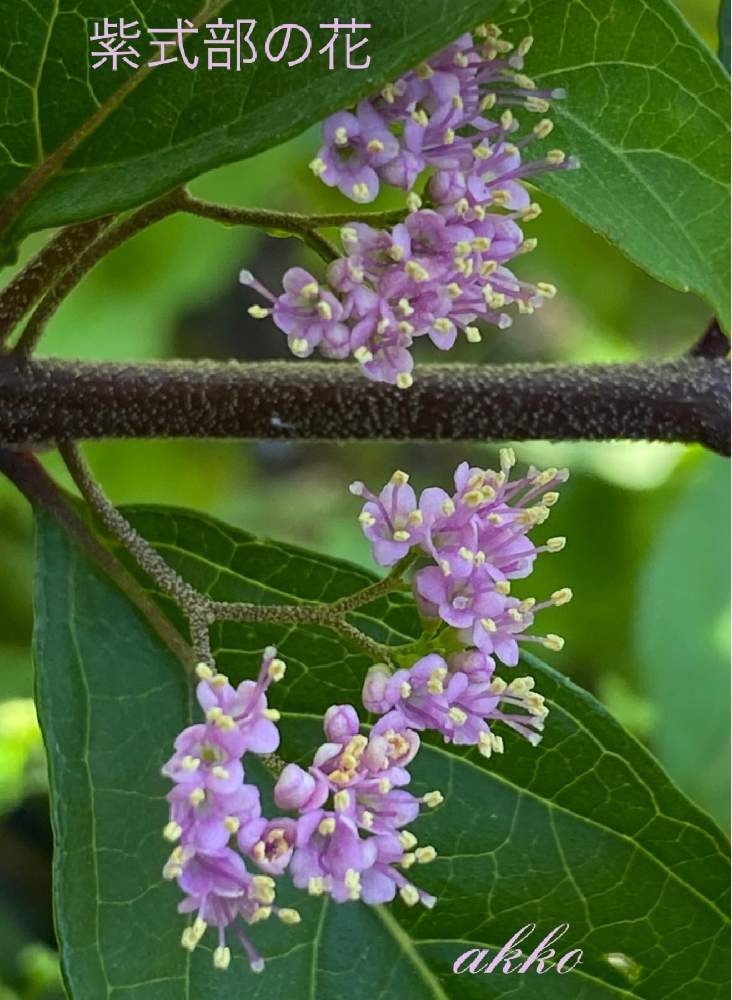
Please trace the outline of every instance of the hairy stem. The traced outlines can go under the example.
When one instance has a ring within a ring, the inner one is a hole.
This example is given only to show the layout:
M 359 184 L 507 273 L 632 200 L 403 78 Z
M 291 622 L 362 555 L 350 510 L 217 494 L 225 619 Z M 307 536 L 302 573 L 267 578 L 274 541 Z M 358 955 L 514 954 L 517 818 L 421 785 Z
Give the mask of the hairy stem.
M 70 443 L 59 445 L 59 450 L 80 492 L 106 529 L 125 547 L 143 571 L 147 573 L 160 589 L 178 605 L 188 620 L 194 650 L 198 659 L 208 663 L 213 663 L 208 629 L 213 622 L 226 620 L 251 622 L 308 623 L 327 625 L 339 631 L 369 651 L 383 658 L 385 647 L 371 639 L 345 619 L 345 610 L 367 603 L 397 584 L 394 575 L 339 602 L 327 604 L 265 605 L 214 601 L 188 584 L 140 534 L 112 503 L 95 480 L 76 446 Z
M 429 365 L 416 369 L 414 386 L 406 391 L 366 379 L 355 364 L 306 362 L 258 363 L 170 362 L 135 365 L 0 357 L 0 445 L 19 446 L 108 437 L 143 438 L 177 437 L 336 440 L 358 439 L 429 440 L 650 440 L 700 443 L 720 453 L 729 454 L 729 364 L 724 358 L 688 357 L 672 361 L 605 365 Z
M 190 667 L 193 663 L 191 649 L 149 596 L 135 579 L 97 538 L 78 514 L 67 496 L 49 476 L 34 456 L 0 448 L 0 471 L 9 478 L 35 509 L 43 509 L 52 515 L 91 558 L 113 581 L 143 615 L 154 630 L 185 667 Z
M 63 301 L 73 290 L 87 273 L 105 256 L 134 235 L 178 210 L 180 206 L 182 194 L 179 189 L 144 206 L 111 228 L 106 228 L 69 267 L 57 282 L 45 295 L 27 323 L 13 351 L 18 356 L 29 356 L 37 345 L 49 321 Z
M 249 226 L 267 230 L 274 230 L 300 236 L 321 228 L 339 227 L 354 221 L 367 223 L 377 228 L 385 227 L 396 224 L 404 218 L 406 208 L 384 212 L 364 212 L 352 211 L 344 213 L 306 215 L 299 213 L 243 208 L 221 205 L 196 198 L 187 193 L 182 207 L 183 211 L 227 225 Z
M 403 580 L 404 574 L 417 558 L 419 553 L 414 549 L 394 565 L 388 574 L 381 580 L 352 594 L 338 600 L 329 606 L 334 612 L 343 613 L 356 609 L 392 592 L 410 588 Z
M 399 649 L 395 646 L 393 650 L 389 647 L 375 641 L 345 619 L 341 619 L 335 627 L 345 636 L 349 638 L 367 652 L 372 657 L 374 661 L 386 664 L 390 668 L 394 667 L 391 660 L 391 653 Z
M 199 593 L 183 580 L 125 518 L 107 497 L 93 477 L 76 446 L 67 442 L 59 446 L 59 450 L 69 471 L 81 494 L 107 530 L 118 539 L 134 558 L 138 564 L 156 583 L 160 589 L 186 611 L 197 611 L 202 602 Z
M 0 295 L 0 345 L 35 303 L 43 296 L 41 303 L 27 324 L 13 352 L 26 357 L 33 352 L 47 324 L 60 305 L 84 277 L 101 259 L 137 233 L 173 213 L 181 211 L 228 225 L 241 225 L 286 232 L 299 238 L 328 263 L 339 256 L 338 250 L 318 229 L 342 225 L 355 218 L 379 226 L 393 224 L 403 217 L 404 211 L 318 215 L 307 216 L 300 214 L 223 206 L 196 199 L 182 189 L 177 189 L 139 209 L 109 229 L 113 217 L 109 216 L 64 229 L 22 270 Z
M 349 213 L 322 215 L 312 215 L 219 205 L 196 198 L 186 192 L 180 207 L 182 211 L 230 226 L 237 225 L 287 233 L 296 236 L 328 262 L 340 257 L 340 251 L 318 231 L 323 228 L 336 227 L 354 221 L 362 221 L 378 227 L 392 225 L 404 218 L 405 210 L 398 210 L 389 212 Z
M 0 345 L 4 342 L 15 327 L 40 298 L 49 290 L 72 263 L 110 224 L 113 216 L 106 217 L 67 227 L 59 232 L 25 266 L 0 293 Z

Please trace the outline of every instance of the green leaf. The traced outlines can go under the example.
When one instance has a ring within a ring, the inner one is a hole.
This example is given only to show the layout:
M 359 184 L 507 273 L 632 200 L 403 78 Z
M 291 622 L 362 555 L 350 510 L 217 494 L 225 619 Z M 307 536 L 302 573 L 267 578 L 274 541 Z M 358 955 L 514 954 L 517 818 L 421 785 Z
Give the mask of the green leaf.
M 575 173 L 544 176 L 537 183 L 651 274 L 675 288 L 700 294 L 728 326 L 729 322 L 729 76 L 668 0 L 645 0 L 639 3 L 619 3 L 611 0 L 530 0 L 503 29 L 512 40 L 530 32 L 536 39 L 526 61 L 526 72 L 542 87 L 564 87 L 568 98 L 553 103 L 552 116 L 557 126 L 550 142 L 579 156 L 583 168 Z
M 729 617 L 730 595 L 727 555 L 731 541 L 726 514 L 730 506 L 729 466 L 725 459 L 707 454 L 690 471 L 686 483 L 676 477 L 677 502 L 660 525 L 644 571 L 640 577 L 635 629 L 639 659 L 658 723 L 649 737 L 663 764 L 679 785 L 722 822 L 728 822 L 730 741 L 729 723 L 730 675 Z M 681 749 L 676 734 L 683 730 L 695 734 Z M 699 586 L 679 586 L 679 566 L 686 581 L 699 580 Z M 689 690 L 689 677 L 699 681 Z
M 524 660 L 551 705 L 545 742 L 535 749 L 508 733 L 505 756 L 489 760 L 436 743 L 423 747 L 414 763 L 414 791 L 444 790 L 446 803 L 413 824 L 421 842 L 434 844 L 440 857 L 413 877 L 440 898 L 433 912 L 407 909 L 401 901 L 384 908 L 326 903 L 281 889 L 281 902 L 298 905 L 304 919 L 297 928 L 259 924 L 251 931 L 268 962 L 264 975 L 254 976 L 239 956 L 226 975 L 213 973 L 208 938 L 190 959 L 178 944 L 184 920 L 176 915 L 177 889 L 161 880 L 166 783 L 158 774 L 176 732 L 191 720 L 191 695 L 180 664 L 122 593 L 94 568 L 54 520 L 37 515 L 36 632 L 38 707 L 49 756 L 55 838 L 55 906 L 65 977 L 75 999 L 145 1000 L 308 997 L 500 998 L 518 995 L 533 1000 L 602 1000 L 609 998 L 712 1000 L 726 996 L 726 841 L 714 824 L 679 793 L 652 758 L 588 695 L 531 656 Z M 267 601 L 338 598 L 370 582 L 371 576 L 352 565 L 260 539 L 196 514 L 161 507 L 127 511 L 136 525 L 193 585 L 219 598 Z M 321 738 L 320 717 L 330 702 L 357 701 L 368 659 L 328 629 L 226 623 L 212 631 L 217 661 L 233 679 L 253 673 L 265 644 L 275 643 L 288 663 L 287 678 L 273 689 L 272 703 L 282 711 L 283 757 L 306 761 Z M 453 975 L 452 962 L 470 947 L 497 948 L 529 922 L 536 922 L 541 937 L 563 921 L 570 924 L 565 947 L 584 949 L 583 965 L 566 975 Z M 414 636 L 417 619 L 410 601 L 401 597 L 365 608 L 355 621 L 392 643 Z M 248 771 L 265 785 L 267 778 L 254 761 Z
M 328 15 L 293 0 L 277 0 L 276 9 L 266 0 L 211 0 L 202 23 L 256 19 L 254 42 L 258 49 L 258 60 L 237 70 L 207 70 L 203 31 L 185 51 L 204 60 L 194 71 L 181 62 L 144 71 L 144 62 L 157 56 L 144 33 L 139 41 L 141 70 L 91 68 L 89 35 L 94 21 L 103 19 L 102 8 L 83 11 L 88 17 L 79 16 L 76 0 L 35 0 L 19 7 L 14 0 L 0 0 L 0 105 L 13 108 L 13 116 L 0 130 L 0 203 L 18 191 L 19 185 L 39 185 L 23 214 L 19 234 L 134 207 L 218 165 L 247 157 L 280 143 L 337 109 L 345 107 L 491 15 L 499 0 L 469 0 L 456 7 L 439 0 L 404 5 L 382 0 L 345 0 Z M 371 23 L 368 45 L 353 56 L 359 62 L 367 51 L 372 61 L 367 71 L 345 69 L 342 47 L 334 71 L 317 52 L 331 35 L 319 27 L 337 14 L 341 22 Z M 204 0 L 127 3 L 116 4 L 112 17 L 143 22 L 153 28 L 173 27 L 178 17 L 196 18 Z M 295 32 L 290 54 L 278 63 L 269 62 L 262 51 L 271 27 L 289 23 L 301 23 L 313 37 L 313 53 L 301 64 L 288 68 L 287 59 L 296 59 L 304 49 Z M 41 175 L 68 141 L 76 146 L 47 184 Z

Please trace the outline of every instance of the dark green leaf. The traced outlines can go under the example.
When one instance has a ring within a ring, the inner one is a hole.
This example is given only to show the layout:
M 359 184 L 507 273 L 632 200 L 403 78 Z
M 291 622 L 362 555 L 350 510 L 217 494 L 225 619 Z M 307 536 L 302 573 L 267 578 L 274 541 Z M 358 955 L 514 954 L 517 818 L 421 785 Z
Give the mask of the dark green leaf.
M 57 920 L 67 981 L 75 999 L 158 1000 L 294 997 L 502 998 L 517 995 L 532 1000 L 603 1000 L 611 998 L 710 1000 L 726 997 L 726 845 L 716 826 L 677 791 L 655 762 L 592 698 L 533 657 L 524 661 L 552 706 L 545 742 L 536 750 L 508 734 L 505 757 L 489 760 L 437 744 L 424 747 L 414 764 L 414 790 L 443 789 L 446 803 L 414 824 L 421 842 L 435 844 L 440 858 L 414 876 L 440 899 L 433 912 L 410 911 L 400 901 L 387 909 L 298 900 L 304 922 L 294 929 L 262 923 L 252 930 L 269 964 L 258 979 L 238 957 L 226 976 L 212 971 L 208 940 L 190 960 L 177 943 L 184 923 L 175 913 L 176 888 L 161 881 L 166 782 L 158 775 L 175 733 L 191 719 L 190 694 L 181 666 L 120 592 L 91 566 L 55 522 L 39 515 L 35 637 L 39 711 L 49 754 L 56 851 L 55 874 Z M 138 527 L 194 585 L 220 598 L 275 602 L 299 598 L 332 600 L 370 582 L 363 569 L 260 539 L 195 514 L 158 508 L 129 512 Z M 367 659 L 328 629 L 226 624 L 213 630 L 217 661 L 234 678 L 253 673 L 263 645 L 275 642 L 288 662 L 287 678 L 273 692 L 272 702 L 283 712 L 283 756 L 306 760 L 320 738 L 319 717 L 331 701 L 357 701 Z M 584 948 L 584 964 L 567 975 L 452 975 L 455 958 L 472 946 L 496 949 L 525 924 L 536 921 L 542 936 L 563 921 L 571 923 L 566 946 Z M 396 643 L 413 635 L 417 618 L 407 601 L 372 606 L 358 620 L 365 629 L 387 616 L 383 637 Z M 282 889 L 284 903 L 295 902 L 292 891 Z
M 456 7 L 439 0 L 423 0 L 418 4 L 397 4 L 382 0 L 342 0 L 337 9 L 308 8 L 293 0 L 279 0 L 275 7 L 265 0 L 211 0 L 203 23 L 255 18 L 258 59 L 240 70 L 207 70 L 202 35 L 186 51 L 205 60 L 193 71 L 181 63 L 154 68 L 120 103 L 120 87 L 136 72 L 122 64 L 116 73 L 106 67 L 91 70 L 89 35 L 94 21 L 107 16 L 143 21 L 152 28 L 174 27 L 177 17 L 194 18 L 204 6 L 202 0 L 120 3 L 113 10 L 72 0 L 33 0 L 29 5 L 0 0 L 0 106 L 13 109 L 0 126 L 0 202 L 35 175 L 69 139 L 79 144 L 50 182 L 29 202 L 21 223 L 22 233 L 136 206 L 215 166 L 247 157 L 284 141 L 331 112 L 346 106 L 491 15 L 499 0 L 468 0 Z M 345 69 L 342 50 L 335 70 L 329 73 L 325 57 L 315 54 L 330 35 L 319 27 L 335 17 L 371 24 L 368 46 L 354 54 L 359 62 L 365 50 L 373 57 L 370 68 L 362 71 Z M 293 68 L 285 64 L 303 51 L 294 33 L 291 54 L 278 63 L 268 62 L 262 50 L 272 26 L 296 22 L 307 28 L 315 42 L 311 57 Z M 138 48 L 144 61 L 157 56 L 143 32 Z M 90 124 L 99 113 L 103 119 L 87 137 Z
M 557 125 L 551 141 L 581 157 L 582 170 L 540 179 L 540 186 L 560 199 L 575 215 L 606 236 L 649 273 L 676 288 L 693 291 L 703 296 L 725 323 L 729 323 L 729 79 L 723 68 L 668 0 L 621 3 L 612 0 L 530 0 L 504 29 L 512 39 L 530 31 L 536 41 L 527 59 L 527 72 L 543 87 L 566 87 L 568 99 L 556 102 L 551 111 Z

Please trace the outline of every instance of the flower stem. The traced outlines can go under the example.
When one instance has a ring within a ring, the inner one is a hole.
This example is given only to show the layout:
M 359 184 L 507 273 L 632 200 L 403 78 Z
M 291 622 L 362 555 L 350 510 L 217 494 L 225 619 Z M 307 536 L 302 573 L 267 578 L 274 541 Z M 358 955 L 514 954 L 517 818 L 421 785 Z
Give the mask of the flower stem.
M 0 293 L 0 345 L 4 341 L 25 315 L 74 263 L 79 257 L 113 221 L 113 215 L 64 228 L 40 250 Z
M 182 192 L 178 189 L 146 205 L 116 224 L 101 231 L 100 235 L 90 243 L 47 292 L 29 319 L 12 352 L 15 356 L 27 357 L 34 351 L 49 321 L 64 300 L 83 278 L 102 258 L 137 233 L 179 209 L 181 204 Z
M 402 221 L 406 213 L 406 208 L 381 212 L 355 212 L 307 215 L 299 213 L 245 208 L 221 205 L 196 198 L 185 191 L 181 210 L 214 221 L 228 225 L 240 225 L 282 232 L 301 237 L 317 229 L 338 227 L 353 222 L 363 222 L 378 228 L 390 226 Z
M 341 600 L 331 603 L 272 605 L 214 601 L 188 584 L 140 534 L 108 498 L 84 461 L 77 446 L 67 442 L 59 445 L 59 450 L 72 477 L 84 498 L 104 526 L 125 548 L 162 591 L 176 603 L 188 620 L 196 660 L 213 664 L 209 632 L 210 625 L 216 621 L 267 622 L 286 624 L 318 624 L 332 627 L 379 659 L 388 661 L 389 648 L 373 640 L 346 619 L 345 612 L 401 585 L 394 571 L 385 579 Z M 397 565 L 406 566 L 407 558 Z

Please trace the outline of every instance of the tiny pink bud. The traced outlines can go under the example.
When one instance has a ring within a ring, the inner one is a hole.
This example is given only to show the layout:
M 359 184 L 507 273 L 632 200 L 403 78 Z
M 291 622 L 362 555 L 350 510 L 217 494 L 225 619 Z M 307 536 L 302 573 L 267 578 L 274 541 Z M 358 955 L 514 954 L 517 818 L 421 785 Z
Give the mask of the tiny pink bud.
M 326 711 L 324 719 L 324 731 L 328 740 L 335 743 L 345 743 L 359 731 L 359 720 L 355 709 L 350 705 L 333 705 Z

